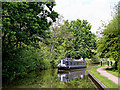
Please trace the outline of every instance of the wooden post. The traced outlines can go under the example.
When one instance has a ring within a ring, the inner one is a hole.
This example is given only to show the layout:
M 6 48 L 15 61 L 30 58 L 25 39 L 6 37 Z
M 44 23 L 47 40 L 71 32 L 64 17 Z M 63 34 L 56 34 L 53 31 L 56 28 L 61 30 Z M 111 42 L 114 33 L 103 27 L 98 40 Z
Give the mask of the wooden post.
M 107 61 L 108 67 L 109 65 L 109 61 Z
M 101 62 L 101 67 L 102 65 L 102 60 Z
M 111 62 L 111 67 L 112 65 L 112 60 Z

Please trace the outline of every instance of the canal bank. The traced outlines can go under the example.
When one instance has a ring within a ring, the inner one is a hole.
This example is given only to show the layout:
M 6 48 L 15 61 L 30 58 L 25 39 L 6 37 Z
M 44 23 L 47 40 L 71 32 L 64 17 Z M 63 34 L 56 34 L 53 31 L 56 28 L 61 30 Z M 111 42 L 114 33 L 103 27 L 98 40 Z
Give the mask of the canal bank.
M 113 82 L 112 81 L 108 79 L 108 77 L 111 78 L 108 76 L 106 77 L 100 74 L 102 73 L 98 72 L 100 68 L 103 68 L 106 66 L 102 66 L 102 67 L 99 65 L 97 66 L 95 66 L 88 71 L 94 76 L 94 77 L 98 79 L 98 81 L 99 81 L 104 84 L 107 88 L 118 88 L 118 85 Z M 105 71 L 103 71 L 102 74 L 105 74 Z M 107 73 L 107 72 L 106 71 L 106 73 Z M 112 79 L 112 76 L 111 77 Z
M 113 68 L 109 66 L 110 67 L 102 67 L 97 69 L 97 70 L 100 74 L 101 75 L 108 78 L 110 80 L 116 84 L 120 86 L 120 83 L 119 85 L 118 80 L 120 80 L 120 78 L 115 76 L 111 74 L 106 71 L 107 68 Z
M 93 82 L 96 86 L 97 88 L 102 89 L 106 89 L 107 87 L 100 81 L 93 75 L 89 72 L 88 71 L 88 75 Z

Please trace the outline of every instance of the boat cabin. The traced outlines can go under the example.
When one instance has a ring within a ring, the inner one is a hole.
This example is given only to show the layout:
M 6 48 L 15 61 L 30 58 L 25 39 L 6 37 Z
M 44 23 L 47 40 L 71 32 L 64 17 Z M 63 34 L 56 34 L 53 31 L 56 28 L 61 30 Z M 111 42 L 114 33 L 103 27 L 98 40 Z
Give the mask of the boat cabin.
M 86 67 L 86 63 L 85 60 L 77 59 L 65 58 L 67 59 L 64 59 L 60 60 L 57 67 L 60 69 L 61 68 L 69 69 L 74 68 Z

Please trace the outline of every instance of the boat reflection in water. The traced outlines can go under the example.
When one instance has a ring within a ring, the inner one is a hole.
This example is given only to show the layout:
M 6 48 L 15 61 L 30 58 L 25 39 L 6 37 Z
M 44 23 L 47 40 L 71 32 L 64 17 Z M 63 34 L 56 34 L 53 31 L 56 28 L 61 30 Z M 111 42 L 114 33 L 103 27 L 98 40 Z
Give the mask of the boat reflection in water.
M 62 71 L 58 71 L 58 74 L 57 74 L 61 82 L 62 81 L 68 81 L 73 80 L 79 77 L 82 79 L 86 74 L 86 68 L 82 68 L 84 69 L 71 70 L 65 71 L 67 70 Z

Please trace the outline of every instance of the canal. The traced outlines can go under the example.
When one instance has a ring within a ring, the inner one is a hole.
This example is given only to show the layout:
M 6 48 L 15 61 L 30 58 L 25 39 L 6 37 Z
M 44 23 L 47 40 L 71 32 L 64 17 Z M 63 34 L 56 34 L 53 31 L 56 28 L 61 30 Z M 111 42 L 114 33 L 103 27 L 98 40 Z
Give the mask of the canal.
M 58 70 L 56 69 L 45 70 L 34 72 L 29 73 L 24 79 L 22 79 L 16 80 L 12 82 L 7 85 L 7 88 L 95 88 L 95 86 L 89 78 L 87 74 L 87 68 L 82 68 L 84 69 L 72 70 L 64 72 L 58 72 Z

